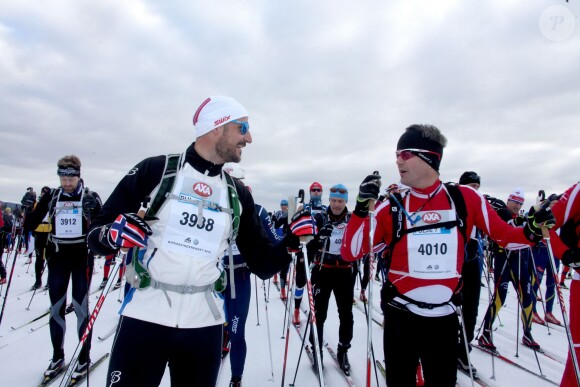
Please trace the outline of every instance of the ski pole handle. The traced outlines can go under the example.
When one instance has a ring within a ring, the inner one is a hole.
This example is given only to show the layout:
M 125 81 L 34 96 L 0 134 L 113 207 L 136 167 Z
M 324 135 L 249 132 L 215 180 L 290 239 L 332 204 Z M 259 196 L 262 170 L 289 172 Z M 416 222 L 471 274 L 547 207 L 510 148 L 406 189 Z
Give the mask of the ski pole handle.
M 545 191 L 543 190 L 539 190 L 538 195 L 535 206 L 534 205 L 535 210 L 538 210 L 546 207 L 550 205 L 549 201 L 546 201 L 545 195 Z M 540 226 L 542 233 L 543 238 L 548 241 L 550 240 L 549 229 L 545 226 Z
M 374 212 L 375 208 L 376 200 L 370 199 L 369 202 L 369 212 Z M 373 175 L 379 175 L 379 171 L 375 171 L 374 170 Z

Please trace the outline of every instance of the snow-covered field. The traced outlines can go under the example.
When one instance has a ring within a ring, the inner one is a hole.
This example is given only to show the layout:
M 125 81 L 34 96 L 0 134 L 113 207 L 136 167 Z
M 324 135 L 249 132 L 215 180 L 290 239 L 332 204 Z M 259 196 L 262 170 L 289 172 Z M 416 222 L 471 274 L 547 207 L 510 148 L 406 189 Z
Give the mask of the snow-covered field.
M 3 319 L 0 326 L 0 386 L 35 386 L 39 384 L 52 355 L 47 316 L 20 329 L 12 330 L 47 311 L 49 306 L 48 294 L 43 290 L 37 293 L 27 311 L 32 292 L 26 292 L 34 282 L 34 266 L 26 264 L 27 257 L 20 255 L 17 259 Z M 559 385 L 567 352 L 567 342 L 563 327 L 555 327 L 548 332 L 547 327 L 534 325 L 533 332 L 535 340 L 557 360 L 538 354 L 539 368 L 533 351 L 521 345 L 516 347 L 517 302 L 514 290 L 510 288 L 506 305 L 500 312 L 501 327 L 497 319 L 494 340 L 501 353 L 538 374 L 543 373 L 547 380 L 529 373 L 498 359 L 493 362 L 491 356 L 477 349 L 472 351 L 472 360 L 483 380 L 491 386 L 538 386 Z M 266 314 L 262 281 L 258 280 L 258 307 L 253 293 L 246 329 L 248 352 L 243 382 L 245 386 L 280 386 L 286 331 L 282 329 L 285 310 L 275 286 L 264 283 L 270 298 Z M 115 325 L 122 295 L 120 291 L 112 291 L 107 298 L 94 326 L 91 356 L 93 360 L 110 351 L 113 336 L 103 341 L 97 339 L 112 329 Z M 364 313 L 353 307 L 355 321 L 353 342 L 349 354 L 353 377 L 359 386 L 364 386 L 366 368 L 366 323 Z M 293 382 L 300 348 L 300 340 L 295 329 L 291 327 L 285 386 Z M 338 339 L 338 320 L 335 304 L 331 301 L 328 319 L 325 326 L 325 341 L 336 350 Z M 307 357 L 303 355 L 296 377 L 295 386 L 314 386 L 318 384 Z M 347 385 L 327 351 L 324 357 L 327 386 L 340 386 Z M 71 314 L 67 316 L 67 327 L 65 350 L 68 361 L 78 342 L 75 330 L 76 316 Z M 105 362 L 91 373 L 89 383 L 96 386 L 104 386 L 106 378 L 107 363 Z M 382 361 L 382 327 L 373 323 L 373 340 L 377 359 Z M 96 289 L 102 279 L 104 259 L 96 260 L 92 288 Z M 228 386 L 230 376 L 229 361 L 225 361 L 219 377 L 218 386 Z M 482 288 L 479 316 L 481 320 L 489 303 L 487 288 Z M 269 319 L 273 361 L 274 381 L 271 376 L 268 340 L 267 319 Z M 458 372 L 458 385 L 471 387 L 471 382 L 466 375 Z M 378 299 L 374 299 L 374 314 L 380 320 Z M 92 310 L 100 293 L 96 292 L 90 299 Z M 557 303 L 554 307 L 554 314 L 561 320 L 560 308 Z M 169 386 L 168 371 L 161 386 Z M 385 381 L 379 372 L 379 385 L 384 386 Z M 564 297 L 568 303 L 568 291 L 564 289 Z M 3 296 L 6 289 L 5 284 L 1 290 Z M 304 329 L 306 317 L 302 315 Z M 255 292 L 254 281 L 252 277 L 252 287 Z M 196 376 L 192 375 L 193 387 Z M 360 291 L 355 288 L 355 296 Z

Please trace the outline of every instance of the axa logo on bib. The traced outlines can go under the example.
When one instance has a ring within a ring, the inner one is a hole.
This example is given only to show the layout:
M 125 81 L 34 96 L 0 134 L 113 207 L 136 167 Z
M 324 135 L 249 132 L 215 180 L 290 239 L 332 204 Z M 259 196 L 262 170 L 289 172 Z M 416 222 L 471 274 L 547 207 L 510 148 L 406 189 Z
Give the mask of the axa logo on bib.
M 427 223 L 428 224 L 432 224 L 437 223 L 441 221 L 441 216 L 439 213 L 435 212 L 426 212 L 422 217 L 423 222 Z
M 198 182 L 193 185 L 193 192 L 200 196 L 206 198 L 212 195 L 213 192 L 210 186 L 202 182 Z

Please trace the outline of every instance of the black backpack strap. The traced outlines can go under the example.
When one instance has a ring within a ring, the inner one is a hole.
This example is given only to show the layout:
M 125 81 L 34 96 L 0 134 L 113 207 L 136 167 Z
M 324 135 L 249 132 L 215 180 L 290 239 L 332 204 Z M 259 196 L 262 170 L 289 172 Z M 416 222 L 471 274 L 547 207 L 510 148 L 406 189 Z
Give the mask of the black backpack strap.
M 465 244 L 470 240 L 466 234 L 467 226 L 466 228 L 467 211 L 464 197 L 460 190 L 459 185 L 454 183 L 445 183 L 445 186 L 454 204 L 456 209 L 457 219 L 459 222 L 458 227 L 463 236 Z
M 402 203 L 403 199 L 400 193 L 391 193 L 389 197 L 392 219 L 392 238 L 389 247 L 390 251 L 393 251 L 394 246 L 401 240 L 404 233 L 404 209 Z
M 170 193 L 174 185 L 179 167 L 179 163 L 181 158 L 181 154 L 168 154 L 166 158 L 166 162 L 159 188 L 148 210 L 147 215 L 154 218 L 165 201 L 168 193 Z
M 51 199 L 48 206 L 49 211 L 48 212 L 51 219 L 54 217 L 54 214 L 58 200 L 62 191 L 62 188 L 58 187 L 60 188 L 55 189 L 51 189 L 50 196 L 51 194 Z

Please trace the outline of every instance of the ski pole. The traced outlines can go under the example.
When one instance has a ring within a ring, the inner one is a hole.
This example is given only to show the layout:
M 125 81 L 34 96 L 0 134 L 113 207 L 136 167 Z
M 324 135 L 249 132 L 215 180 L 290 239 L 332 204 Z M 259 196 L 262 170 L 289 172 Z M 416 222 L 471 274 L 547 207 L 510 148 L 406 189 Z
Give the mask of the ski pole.
M 91 333 L 95 321 L 98 316 L 105 299 L 111 288 L 122 262 L 125 261 L 129 248 L 122 248 L 117 255 L 114 269 L 111 270 L 111 274 L 108 279 L 106 285 L 103 289 L 89 319 L 82 336 L 71 358 L 72 359 L 64 373 L 64 375 L 58 387 L 63 387 L 69 384 L 70 381 L 75 368 L 79 361 L 78 357 L 83 346 Z M 142 205 L 137 214 L 139 217 L 144 218 L 150 198 L 146 197 Z
M 311 311 L 309 311 L 307 319 L 307 323 L 305 329 L 304 335 L 301 339 L 301 348 L 294 376 L 293 382 L 288 385 L 293 386 L 295 386 L 295 384 L 299 367 L 300 361 L 301 363 L 301 358 L 305 348 L 305 340 L 308 333 L 308 329 L 313 329 L 311 323 Z
M 521 309 L 523 304 L 522 299 L 523 301 L 523 290 L 521 287 L 521 260 L 522 256 L 520 252 L 518 252 L 518 285 L 516 289 L 516 295 L 519 304 L 517 310 L 516 338 L 516 351 L 515 358 L 519 357 L 519 329 L 520 317 Z M 522 313 L 521 318 L 525 318 L 524 314 Z M 509 260 L 509 255 L 508 258 Z
M 115 267 L 111 270 L 112 274 L 109 278 L 106 285 L 103 289 L 88 321 L 88 323 L 80 340 L 71 358 L 72 359 L 68 366 L 60 383 L 58 387 L 68 386 L 75 368 L 79 361 L 78 357 L 82 348 L 91 332 L 95 321 L 100 311 L 105 299 L 111 288 L 120 265 L 120 262 L 116 262 Z M 125 259 L 127 252 L 120 252 L 115 261 L 120 261 Z
M 564 324 L 568 341 L 570 354 L 574 368 L 576 379 L 579 386 L 580 384 L 580 369 L 573 339 L 569 323 L 569 320 L 564 301 L 563 295 L 557 279 L 555 268 L 555 259 L 551 243 L 549 231 L 547 227 L 541 225 L 542 234 L 547 246 L 550 266 L 556 283 L 556 290 L 557 292 Z M 540 190 L 538 199 L 545 199 L 545 193 Z
M 4 296 L 3 304 L 2 305 L 2 309 L 0 313 L 0 326 L 2 321 L 4 313 L 8 295 L 12 279 L 17 256 L 18 254 L 18 250 L 15 250 L 14 255 L 12 267 L 11 269 L 9 278 Z M 8 258 L 7 261 L 8 263 Z
M 284 387 L 285 374 L 286 370 L 287 362 L 287 358 L 289 345 L 289 341 L 291 318 L 290 308 L 294 302 L 294 297 L 296 274 L 296 254 L 292 252 L 292 258 L 293 260 L 291 268 L 292 274 L 292 283 L 290 288 L 291 293 L 287 299 L 286 304 L 287 319 L 285 319 L 286 329 L 286 338 L 284 356 L 283 364 L 282 377 L 281 387 Z
M 375 255 L 373 250 L 374 244 L 375 222 L 375 201 L 369 198 L 369 253 L 368 258 L 370 261 L 369 269 L 368 298 L 369 305 L 372 305 L 374 275 Z M 368 308 L 367 331 L 367 359 L 366 382 L 367 387 L 371 387 L 371 372 L 372 338 L 372 308 Z M 378 176 L 378 170 L 373 173 Z
M 466 352 L 471 382 L 472 387 L 474 387 L 474 377 L 473 370 L 471 364 L 470 356 L 469 345 L 467 341 L 467 336 L 465 326 L 465 324 L 462 311 L 462 306 L 458 304 L 457 309 L 460 318 L 463 337 Z
M 268 304 L 269 302 L 267 298 L 266 292 L 265 281 L 262 281 L 263 287 L 265 305 L 265 309 L 267 328 L 268 337 L 269 351 L 271 370 L 271 381 L 274 382 L 274 377 L 273 362 L 272 351 L 271 338 L 269 321 L 268 308 Z
M 294 302 L 294 297 L 296 282 L 296 254 L 292 251 L 292 263 L 290 267 L 292 278 L 291 286 L 288 286 L 289 293 L 286 302 L 286 307 L 285 312 L 286 336 L 284 356 L 283 365 L 281 387 L 284 387 L 285 375 L 286 371 L 288 350 L 289 342 L 289 338 L 291 318 L 291 308 Z M 287 221 L 290 225 L 291 219 L 296 211 L 296 198 L 292 196 L 287 200 L 289 204 Z
M 374 348 L 371 342 L 371 348 L 373 365 L 377 386 L 379 386 L 378 376 L 375 358 Z M 367 307 L 367 303 L 363 303 L 363 305 L 366 319 L 368 320 L 369 318 Z M 361 275 L 360 271 L 357 276 L 360 280 Z M 369 303 L 369 308 L 373 307 Z
M 258 309 L 259 304 L 258 301 L 258 292 L 257 277 L 258 276 L 254 275 L 255 285 L 255 292 L 256 304 L 257 322 L 256 326 L 260 326 L 259 312 Z
M 291 290 L 292 292 L 293 287 L 293 283 L 287 282 L 286 282 L 285 286 L 283 287 L 287 289 L 287 296 L 286 301 L 282 300 L 285 305 L 285 312 L 283 320 L 283 324 L 282 337 L 280 338 L 284 339 L 285 338 L 284 333 L 286 329 L 286 323 L 287 317 L 289 314 L 289 306 L 291 303 L 293 295 L 290 295 Z M 293 274 L 294 272 L 294 266 L 293 268 L 294 263 L 293 261 L 289 266 L 289 271 L 290 277 L 294 280 Z M 292 258 L 294 262 L 295 256 L 294 252 L 292 253 Z M 290 321 L 290 319 L 287 320 Z
M 30 310 L 30 306 L 33 299 L 38 289 L 35 286 L 35 288 L 32 295 L 28 305 L 26 308 L 26 310 Z M 43 256 L 44 261 L 43 268 L 41 272 L 41 278 L 43 274 L 47 264 L 46 258 L 45 260 Z
M 299 236 L 302 253 L 304 257 L 304 266 L 307 284 L 309 305 L 310 309 L 310 316 L 311 330 L 314 341 L 314 352 L 317 360 L 319 383 L 320 387 L 324 386 L 324 376 L 322 372 L 322 360 L 316 321 L 316 315 L 313 294 L 310 270 L 308 260 L 306 244 L 312 239 L 312 236 Z M 302 204 L 304 201 L 304 190 L 299 190 L 299 197 Z
M 546 316 L 546 308 L 544 296 L 542 291 L 541 288 L 541 282 L 543 275 L 541 278 L 536 269 L 535 259 L 533 253 L 533 252 L 530 247 L 530 252 L 534 269 L 533 268 L 532 274 L 532 278 L 534 278 L 536 283 L 537 283 L 538 289 L 538 294 L 540 295 L 542 308 L 544 312 L 544 316 Z M 545 325 L 547 329 L 548 335 L 551 335 L 549 324 L 546 321 Z M 537 303 L 537 295 L 533 294 L 534 297 L 536 297 L 536 305 Z M 540 247 L 541 246 L 538 246 L 538 252 Z M 546 279 L 546 285 L 547 283 L 547 277 Z

